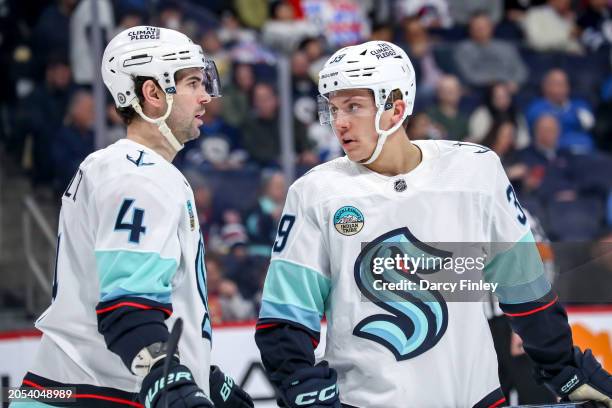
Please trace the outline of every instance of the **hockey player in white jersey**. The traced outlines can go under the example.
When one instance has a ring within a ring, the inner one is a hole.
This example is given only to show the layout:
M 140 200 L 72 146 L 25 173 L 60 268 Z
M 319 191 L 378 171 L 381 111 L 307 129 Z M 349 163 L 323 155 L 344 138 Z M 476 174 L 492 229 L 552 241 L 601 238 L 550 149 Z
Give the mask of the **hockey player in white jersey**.
M 506 404 L 499 385 L 495 353 L 482 305 L 476 301 L 448 301 L 437 290 L 406 291 L 381 288 L 380 283 L 396 283 L 400 277 L 419 283 L 429 276 L 460 271 L 408 269 L 393 264 L 376 271 L 376 254 L 386 254 L 388 249 L 409 248 L 431 254 L 443 254 L 429 243 L 485 243 L 476 249 L 485 260 L 480 274 L 486 283 L 494 286 L 501 306 L 524 343 L 524 348 L 538 366 L 538 378 L 565 399 L 605 401 L 612 408 L 612 379 L 591 354 L 574 348 L 567 318 L 547 280 L 527 220 L 496 154 L 482 146 L 448 141 L 409 141 L 402 125 L 413 109 L 416 83 L 413 66 L 403 50 L 389 42 L 375 41 L 340 49 L 326 63 L 319 76 L 321 123 L 330 123 L 347 156 L 316 167 L 294 183 L 289 190 L 266 279 L 256 335 L 256 340 L 266 369 L 279 394 L 278 405 L 293 407 L 425 408 L 434 407 L 497 407 Z M 315 365 L 314 349 L 319 341 L 321 317 L 328 319 L 324 360 Z
M 18 407 L 60 406 L 83 407 L 216 407 L 241 408 L 254 407 L 250 397 L 216 367 L 210 365 L 211 321 L 208 312 L 204 246 L 191 187 L 171 161 L 186 141 L 198 138 L 206 103 L 221 94 L 215 63 L 205 56 L 201 48 L 179 32 L 163 28 L 139 26 L 120 32 L 105 48 L 102 65 L 103 79 L 127 125 L 127 138 L 92 154 L 83 161 L 62 197 L 52 304 L 35 323 L 43 334 L 35 361 L 21 384 L 23 388 L 74 387 L 73 402 L 19 401 Z M 178 318 L 182 319 L 184 327 L 177 354 L 168 355 L 168 330 Z M 166 359 L 170 359 L 167 378 L 163 370 Z

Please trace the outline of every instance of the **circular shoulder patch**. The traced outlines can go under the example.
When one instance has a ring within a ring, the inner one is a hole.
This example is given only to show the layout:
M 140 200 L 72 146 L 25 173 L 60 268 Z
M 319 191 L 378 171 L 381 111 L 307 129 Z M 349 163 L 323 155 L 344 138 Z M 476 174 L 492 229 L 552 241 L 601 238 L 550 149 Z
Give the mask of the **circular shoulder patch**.
M 352 206 L 344 206 L 337 210 L 334 216 L 334 224 L 337 231 L 343 235 L 350 236 L 356 234 L 362 230 L 364 223 L 364 216 L 358 209 Z

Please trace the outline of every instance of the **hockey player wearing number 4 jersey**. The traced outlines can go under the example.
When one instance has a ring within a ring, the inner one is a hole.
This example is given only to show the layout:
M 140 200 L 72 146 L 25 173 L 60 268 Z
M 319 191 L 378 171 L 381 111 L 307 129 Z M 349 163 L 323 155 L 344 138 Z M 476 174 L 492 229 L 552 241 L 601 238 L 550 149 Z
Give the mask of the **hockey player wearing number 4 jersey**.
M 319 75 L 319 115 L 322 123 L 331 125 L 347 156 L 315 167 L 290 187 L 265 283 L 256 337 L 266 371 L 278 391 L 280 407 L 428 408 L 433 407 L 498 407 L 506 404 L 498 384 L 496 356 L 482 305 L 475 301 L 447 301 L 434 291 L 394 294 L 373 286 L 375 278 L 390 281 L 403 273 L 394 266 L 373 277 L 373 254 L 385 254 L 390 244 L 436 253 L 428 243 L 485 243 L 480 252 L 487 257 L 482 275 L 485 282 L 496 283 L 501 309 L 509 316 L 513 330 L 523 338 L 525 350 L 537 366 L 537 378 L 566 400 L 596 400 L 612 406 L 612 378 L 589 352 L 574 347 L 566 315 L 546 278 L 526 217 L 495 153 L 481 146 L 447 141 L 409 141 L 402 125 L 412 111 L 416 85 L 413 67 L 405 52 L 393 44 L 379 41 L 339 49 L 327 62 Z M 315 365 L 314 349 L 319 341 L 321 317 L 328 319 L 324 360 Z M 412 279 L 424 278 L 428 271 L 420 269 Z
M 52 304 L 35 324 L 43 333 L 35 361 L 21 384 L 23 388 L 74 387 L 75 401 L 20 401 L 16 406 L 23 408 L 53 406 L 89 407 L 207 408 L 253 408 L 251 398 L 217 367 L 210 365 L 211 321 L 208 313 L 204 246 L 191 187 L 171 162 L 185 142 L 198 137 L 206 102 L 221 95 L 215 63 L 204 56 L 201 48 L 179 32 L 158 27 L 133 27 L 118 34 L 106 47 L 102 68 L 103 79 L 127 125 L 127 138 L 92 154 L 84 160 L 63 195 L 59 226 L 58 245 Z M 184 327 L 176 355 L 168 349 L 168 327 L 181 317 Z

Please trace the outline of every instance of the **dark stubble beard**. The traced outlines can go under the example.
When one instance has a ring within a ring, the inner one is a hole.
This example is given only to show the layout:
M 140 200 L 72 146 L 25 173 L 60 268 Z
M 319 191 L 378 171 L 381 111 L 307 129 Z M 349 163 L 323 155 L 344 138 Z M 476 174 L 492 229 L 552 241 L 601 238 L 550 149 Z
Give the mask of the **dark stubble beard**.
M 187 142 L 198 138 L 199 134 L 193 134 L 195 116 L 190 121 L 184 120 L 176 120 L 173 113 L 171 113 L 167 120 L 168 127 L 170 128 L 174 136 L 183 144 Z

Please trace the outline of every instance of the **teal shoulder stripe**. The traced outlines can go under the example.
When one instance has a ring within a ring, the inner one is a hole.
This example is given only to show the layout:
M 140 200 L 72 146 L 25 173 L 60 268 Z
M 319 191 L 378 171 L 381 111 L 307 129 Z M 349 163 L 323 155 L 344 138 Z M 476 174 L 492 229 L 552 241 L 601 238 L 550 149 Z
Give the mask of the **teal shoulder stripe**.
M 320 332 L 320 323 L 322 316 L 316 312 L 308 310 L 292 305 L 275 303 L 267 300 L 263 300 L 259 316 L 260 319 L 279 319 L 286 320 L 300 324 L 315 332 Z
M 550 290 L 550 285 L 545 277 L 543 264 L 532 233 L 528 232 L 517 242 L 507 249 L 495 254 L 484 268 L 484 277 L 486 281 L 499 284 L 496 294 L 503 303 L 521 303 L 539 299 Z M 493 243 L 493 247 L 505 245 Z
M 177 269 L 177 262 L 173 259 L 161 258 L 159 254 L 154 252 L 140 252 L 119 250 L 99 251 L 95 252 L 102 301 L 109 301 L 125 295 L 143 297 L 163 303 L 171 303 L 170 294 L 172 290 L 171 281 Z
M 269 267 L 264 287 L 262 301 L 282 305 L 294 306 L 304 311 L 315 314 L 322 318 L 325 310 L 325 303 L 331 287 L 330 279 L 313 269 L 284 260 L 273 260 Z

